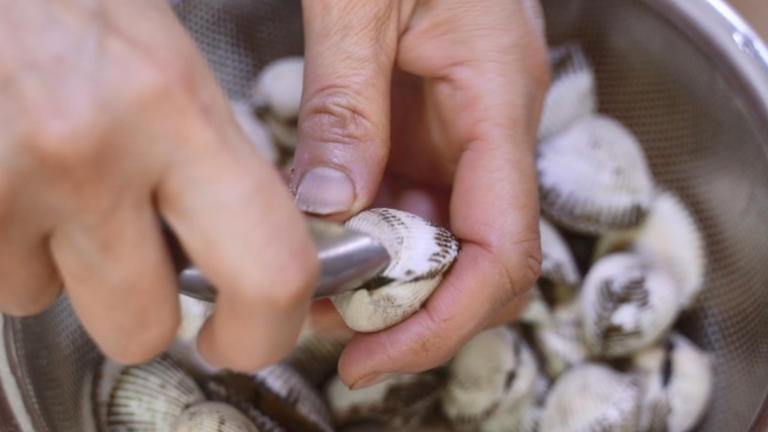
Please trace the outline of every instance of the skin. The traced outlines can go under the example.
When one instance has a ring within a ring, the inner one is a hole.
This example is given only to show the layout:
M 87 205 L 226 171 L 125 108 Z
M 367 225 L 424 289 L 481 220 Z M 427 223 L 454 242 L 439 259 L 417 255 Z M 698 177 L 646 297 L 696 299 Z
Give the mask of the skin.
M 212 365 L 250 371 L 276 362 L 290 350 L 306 317 L 318 266 L 302 215 L 277 171 L 262 160 L 237 127 L 225 96 L 165 0 L 0 0 L 0 249 L 0 312 L 22 316 L 44 311 L 64 288 L 85 329 L 107 355 L 127 363 L 143 362 L 162 351 L 172 339 L 179 321 L 176 283 L 157 215 L 167 221 L 196 265 L 220 288 L 216 311 L 197 339 L 202 356 Z M 305 0 L 306 67 L 296 165 L 291 186 L 295 192 L 308 169 L 331 166 L 351 178 L 354 195 L 348 208 L 322 214 L 339 221 L 373 204 L 405 208 L 445 224 L 462 240 L 462 250 L 452 270 L 422 310 L 403 323 L 379 333 L 355 336 L 342 355 L 339 367 L 343 382 L 355 387 L 369 385 L 391 373 L 416 372 L 441 364 L 478 330 L 516 315 L 539 270 L 538 207 L 534 160 L 535 135 L 548 72 L 541 20 L 535 1 L 487 0 L 481 3 L 462 0 L 403 1 Z M 336 318 L 326 303 L 318 303 L 316 317 L 330 328 Z
M 394 373 L 414 373 L 445 363 L 471 336 L 487 326 L 507 321 L 518 314 L 540 269 L 537 187 L 534 162 L 535 140 L 542 99 L 548 84 L 548 67 L 540 12 L 535 2 L 498 0 L 479 3 L 457 0 L 360 2 L 355 0 L 307 0 L 303 2 L 305 27 L 305 80 L 293 187 L 298 189 L 304 173 L 317 166 L 332 167 L 347 174 L 354 184 L 355 198 L 348 210 L 327 215 L 342 220 L 372 204 L 400 207 L 445 224 L 462 240 L 462 250 L 450 273 L 421 310 L 403 323 L 378 333 L 355 336 L 342 354 L 338 372 L 345 383 L 355 388 L 370 385 Z M 316 320 L 327 326 L 334 312 L 325 304 L 315 305 Z

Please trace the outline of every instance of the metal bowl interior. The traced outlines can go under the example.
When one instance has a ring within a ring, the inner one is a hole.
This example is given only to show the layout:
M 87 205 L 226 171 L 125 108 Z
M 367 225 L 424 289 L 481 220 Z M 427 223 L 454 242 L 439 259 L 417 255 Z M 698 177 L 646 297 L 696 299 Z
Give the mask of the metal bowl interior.
M 762 407 L 768 385 L 768 249 L 764 227 L 768 217 L 768 124 L 763 110 L 768 103 L 751 92 L 747 75 L 698 35 L 717 30 L 678 10 L 659 8 L 677 0 L 545 0 L 550 43 L 580 41 L 594 62 L 598 78 L 600 110 L 620 119 L 639 136 L 660 185 L 676 192 L 694 212 L 706 239 L 708 266 L 705 290 L 695 309 L 684 316 L 680 328 L 714 356 L 716 373 L 716 390 L 712 405 L 701 425 L 700 431 L 749 431 Z M 89 375 L 101 357 L 80 326 L 63 297 L 52 309 L 38 316 L 21 319 L 5 318 L 3 331 L 8 363 L 19 385 L 14 387 L 30 415 L 18 422 L 40 431 L 89 431 L 91 414 L 81 401 L 89 386 Z M 302 53 L 301 15 L 299 1 L 209 0 L 181 0 L 175 6 L 181 20 L 187 26 L 230 96 L 243 97 L 254 74 L 272 58 Z M 715 9 L 715 1 L 694 0 L 721 24 L 730 22 Z

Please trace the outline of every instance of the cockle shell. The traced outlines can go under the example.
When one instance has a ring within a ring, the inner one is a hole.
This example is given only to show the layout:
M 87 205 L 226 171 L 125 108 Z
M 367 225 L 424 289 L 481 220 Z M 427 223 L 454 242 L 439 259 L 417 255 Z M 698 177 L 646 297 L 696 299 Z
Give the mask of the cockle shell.
M 261 120 L 256 117 L 252 104 L 247 101 L 237 100 L 230 101 L 232 110 L 236 120 L 246 137 L 263 158 L 273 164 L 278 163 L 279 154 L 269 130 L 266 125 L 262 124 Z
M 656 260 L 660 265 L 664 266 L 677 283 L 680 290 L 680 299 L 682 306 L 686 308 L 692 305 L 703 286 L 706 264 L 704 241 L 693 216 L 678 197 L 669 191 L 659 194 L 654 200 L 647 216 L 642 224 L 635 229 L 608 233 L 601 237 L 596 247 L 596 255 L 600 256 L 609 252 L 622 249 L 629 249 L 641 252 Z
M 229 403 L 244 413 L 262 430 L 273 430 L 278 425 L 290 431 L 295 430 L 325 432 L 332 430 L 330 414 L 318 391 L 300 375 L 290 367 L 281 362 L 251 375 L 228 372 L 222 372 L 210 377 L 203 382 L 204 389 L 209 399 Z
M 214 402 L 206 401 L 194 405 L 184 410 L 175 423 L 173 429 L 174 432 L 260 432 L 256 425 L 247 417 L 237 409 L 227 404 L 220 402 Z
M 577 232 L 592 234 L 633 227 L 641 222 L 651 204 L 654 194 L 654 183 L 641 146 L 634 135 L 617 121 L 604 115 L 593 115 L 581 119 L 562 132 L 539 143 L 537 162 L 540 185 L 542 210 L 551 220 Z
M 713 387 L 713 372 L 710 357 L 682 335 L 673 332 L 667 343 L 647 349 L 637 354 L 633 359 L 634 368 L 639 371 L 644 394 L 640 419 L 640 429 L 644 431 L 686 432 L 692 430 L 701 418 L 711 398 Z
M 107 408 L 106 422 L 108 431 L 172 431 L 174 423 L 186 408 L 205 399 L 200 389 L 192 378 L 171 360 L 167 357 L 162 356 L 145 364 L 127 367 L 122 370 L 115 383 Z
M 540 223 L 541 251 L 542 256 L 540 276 L 538 280 L 538 285 L 546 302 L 553 306 L 563 303 L 568 303 L 577 295 L 578 287 L 581 282 L 581 274 L 574 256 L 568 244 L 555 227 L 545 219 L 541 218 Z
M 251 96 L 254 107 L 271 131 L 279 145 L 290 150 L 295 149 L 297 144 L 297 123 L 302 94 L 304 61 L 302 57 L 286 57 L 275 60 L 263 68 L 252 85 Z
M 634 253 L 616 253 L 605 256 L 595 263 L 586 276 L 580 294 L 580 300 L 583 330 L 586 343 L 591 352 L 609 357 L 630 355 L 654 343 L 670 328 L 677 316 L 679 309 L 676 284 L 664 269 L 645 259 L 642 255 Z
M 606 366 L 592 363 L 586 363 L 575 367 L 566 372 L 556 381 L 547 397 L 541 417 L 539 428 L 539 432 L 598 432 L 602 431 L 621 432 L 637 432 L 637 427 L 640 392 L 635 378 L 615 371 Z
M 577 300 L 570 303 L 558 306 L 554 309 L 550 323 L 533 329 L 533 337 L 541 355 L 543 368 L 550 377 L 555 378 L 574 365 L 584 362 L 588 357 L 589 353 L 583 338 L 580 304 Z
M 477 334 L 460 350 L 449 365 L 449 376 L 447 385 L 441 400 L 442 410 L 455 429 L 464 430 L 497 430 L 502 425 L 512 425 L 522 423 L 524 419 L 514 415 L 526 413 L 527 407 L 535 398 L 535 390 L 538 370 L 533 353 L 522 338 L 509 327 L 503 326 L 487 330 Z
M 386 428 L 396 428 L 400 430 L 417 430 L 423 419 L 438 400 L 445 383 L 444 373 L 440 369 L 422 373 L 399 375 L 371 386 L 351 391 L 337 375 L 327 385 L 325 394 L 336 424 L 341 425 L 364 423 Z
M 347 325 L 357 332 L 371 332 L 381 330 L 404 320 L 417 311 L 438 285 L 458 254 L 459 242 L 449 231 L 415 215 L 395 209 L 377 208 L 361 212 L 346 222 L 345 227 L 368 234 L 378 239 L 386 249 L 391 259 L 390 263 L 381 275 L 361 288 L 334 296 L 332 301 Z
M 550 49 L 550 60 L 553 78 L 549 89 L 546 94 L 543 106 L 538 135 L 539 139 L 544 139 L 562 131 L 579 119 L 597 111 L 598 104 L 594 72 L 581 47 L 575 43 L 570 43 Z

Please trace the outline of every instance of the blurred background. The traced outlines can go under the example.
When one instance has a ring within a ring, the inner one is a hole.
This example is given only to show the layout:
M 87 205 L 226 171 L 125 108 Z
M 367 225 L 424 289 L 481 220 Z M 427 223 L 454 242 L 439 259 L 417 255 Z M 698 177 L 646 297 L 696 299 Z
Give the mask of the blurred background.
M 768 39 L 768 1 L 764 0 L 731 0 L 731 2 L 741 13 L 744 18 L 752 25 L 754 29 L 760 33 L 764 41 Z

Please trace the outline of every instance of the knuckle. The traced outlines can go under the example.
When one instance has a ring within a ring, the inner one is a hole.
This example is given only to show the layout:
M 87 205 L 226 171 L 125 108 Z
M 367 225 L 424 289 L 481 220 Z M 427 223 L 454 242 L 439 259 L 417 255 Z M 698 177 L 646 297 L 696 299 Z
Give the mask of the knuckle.
M 37 116 L 34 122 L 35 126 L 26 133 L 21 143 L 25 153 L 41 165 L 48 168 L 74 168 L 81 169 L 91 163 L 96 155 L 100 153 L 101 143 L 94 135 L 98 128 L 91 118 L 80 117 L 58 118 L 54 115 Z
M 277 266 L 274 268 L 294 269 L 290 271 L 284 272 L 278 275 L 280 282 L 274 287 L 275 289 L 268 290 L 268 302 L 281 310 L 290 310 L 301 306 L 310 300 L 312 288 L 317 278 L 318 270 L 317 260 L 311 253 L 302 251 L 290 258 L 286 265 Z
M 300 115 L 300 124 L 302 133 L 314 142 L 325 142 L 339 144 L 355 144 L 367 142 L 376 136 L 377 129 L 369 114 L 365 113 L 364 102 L 352 89 L 337 86 L 328 86 L 307 96 Z

